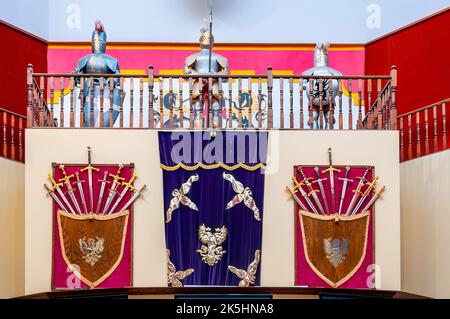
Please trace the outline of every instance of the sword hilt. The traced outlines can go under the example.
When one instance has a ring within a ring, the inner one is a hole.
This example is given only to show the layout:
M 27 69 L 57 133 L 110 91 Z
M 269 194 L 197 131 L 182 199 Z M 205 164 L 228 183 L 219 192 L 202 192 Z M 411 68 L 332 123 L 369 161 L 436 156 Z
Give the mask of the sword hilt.
M 75 175 L 76 181 L 72 184 L 78 184 L 82 182 L 84 182 L 84 180 L 80 180 L 79 173 L 80 172 L 76 172 Z
M 92 171 L 96 171 L 98 172 L 99 170 L 100 169 L 93 166 L 89 163 L 88 166 L 85 167 L 79 170 L 82 172 L 87 171 L 85 170 Z
M 289 194 L 289 197 L 293 197 L 297 191 L 292 190 L 289 186 L 286 186 L 286 190 Z
M 367 182 L 366 184 L 368 187 L 364 194 L 365 195 L 367 194 L 368 195 L 374 188 L 379 178 L 377 175 L 373 180 L 372 182 Z
M 311 182 L 313 183 L 311 184 L 319 183 L 327 180 L 327 178 L 320 178 Z
M 382 186 L 379 191 L 374 190 L 373 193 L 379 198 L 381 198 L 381 194 L 384 192 L 386 187 L 384 186 Z
M 294 191 L 301 189 L 301 188 L 304 184 L 303 182 L 299 182 L 295 176 L 292 176 L 292 180 L 294 184 Z
M 137 192 L 140 194 L 138 195 L 142 195 L 142 194 L 145 190 L 147 186 L 147 185 L 144 184 Z
M 132 185 L 134 181 L 138 176 L 135 172 L 133 172 L 131 177 L 129 181 L 130 182 L 122 182 L 122 186 L 127 187 L 133 191 L 135 190 L 133 189 L 135 189 L 133 185 Z
M 336 172 L 341 172 L 341 170 L 336 168 L 332 166 L 329 166 L 328 168 L 322 171 L 322 173 L 326 173 L 331 171 Z
M 63 182 L 67 184 L 65 185 L 70 185 L 70 179 L 74 177 L 74 175 L 73 174 L 69 175 L 67 175 L 65 168 L 65 166 L 61 164 L 59 167 L 60 169 L 63 173 L 64 177 L 59 179 L 58 181 L 60 182 L 65 181 Z
M 52 193 L 53 193 L 52 189 L 46 184 L 44 184 L 44 188 L 45 188 L 47 192 L 47 196 L 51 194 Z
M 58 183 L 55 181 L 51 173 L 48 174 L 48 179 L 49 179 L 52 185 L 50 189 L 53 191 L 57 189 L 58 188 L 63 186 L 63 183 L 62 182 Z
M 338 178 L 338 180 L 341 180 L 345 182 L 345 181 L 350 182 L 351 182 L 351 183 L 355 181 L 352 179 L 346 178 L 348 177 L 343 177 L 345 178 Z
M 108 171 L 105 171 L 103 177 L 103 179 L 99 179 L 98 182 L 105 183 L 109 183 L 111 182 L 107 180 L 108 175 Z
M 91 147 L 89 146 L 87 147 L 88 153 L 88 163 L 90 167 L 91 161 Z

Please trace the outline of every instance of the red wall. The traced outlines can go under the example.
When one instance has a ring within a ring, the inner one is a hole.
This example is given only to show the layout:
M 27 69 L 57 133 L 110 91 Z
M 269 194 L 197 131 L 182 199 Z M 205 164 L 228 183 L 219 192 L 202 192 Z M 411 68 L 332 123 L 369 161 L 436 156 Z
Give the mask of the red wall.
M 35 72 L 47 72 L 47 43 L 15 28 L 1 21 L 0 22 L 0 40 L 2 44 L 0 51 L 0 107 L 21 114 L 26 115 L 27 98 L 26 75 L 26 68 L 29 63 L 33 64 Z
M 397 66 L 398 74 L 397 106 L 399 114 L 405 113 L 450 97 L 450 8 L 434 16 L 370 43 L 366 47 L 365 74 L 387 74 L 393 64 Z

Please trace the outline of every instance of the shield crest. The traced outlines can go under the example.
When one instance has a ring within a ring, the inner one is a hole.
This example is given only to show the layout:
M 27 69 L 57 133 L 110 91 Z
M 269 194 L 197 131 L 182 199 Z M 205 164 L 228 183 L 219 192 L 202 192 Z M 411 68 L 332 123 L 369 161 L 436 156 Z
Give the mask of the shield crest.
M 300 210 L 299 215 L 304 249 L 306 260 L 313 271 L 323 280 L 332 287 L 336 288 L 342 285 L 354 275 L 361 265 L 365 257 L 367 244 L 369 224 L 369 212 L 364 212 L 353 216 L 325 215 L 318 215 Z
M 129 211 L 125 211 L 107 215 L 87 214 L 89 215 L 77 215 L 59 210 L 57 214 L 57 220 L 63 258 L 67 265 L 79 279 L 92 288 L 98 286 L 114 272 L 122 260 L 124 249 L 129 215 Z

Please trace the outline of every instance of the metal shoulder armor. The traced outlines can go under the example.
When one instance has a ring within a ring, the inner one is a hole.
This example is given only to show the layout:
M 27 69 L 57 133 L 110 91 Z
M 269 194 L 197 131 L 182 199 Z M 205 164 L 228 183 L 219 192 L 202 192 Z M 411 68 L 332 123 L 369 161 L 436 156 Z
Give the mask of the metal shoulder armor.
M 89 55 L 86 56 L 80 59 L 77 63 L 76 72 L 79 73 L 83 71 L 87 64 L 89 59 Z
M 105 55 L 105 57 L 106 63 L 108 67 L 111 71 L 111 72 L 116 73 L 119 71 L 119 64 L 118 60 L 108 55 Z

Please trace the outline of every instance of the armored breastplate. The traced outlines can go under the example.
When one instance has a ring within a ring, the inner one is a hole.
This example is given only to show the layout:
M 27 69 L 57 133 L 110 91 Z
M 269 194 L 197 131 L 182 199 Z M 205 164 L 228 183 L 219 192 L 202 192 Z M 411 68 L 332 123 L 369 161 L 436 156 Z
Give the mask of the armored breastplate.
M 105 55 L 101 54 L 91 54 L 88 59 L 85 67 L 85 71 L 86 73 L 105 74 L 111 73 L 107 65 L 107 63 Z
M 323 84 L 322 91 L 323 105 L 325 106 L 329 104 L 330 98 L 329 94 L 330 92 L 330 83 L 332 86 L 332 92 L 331 101 L 335 98 L 338 92 L 338 81 L 333 79 L 331 82 L 329 79 L 323 79 L 322 86 Z M 327 66 L 317 66 L 303 73 L 306 74 L 320 76 L 328 76 L 332 75 L 337 76 L 341 75 L 341 73 Z M 318 80 L 314 80 L 313 83 L 313 104 L 318 107 L 320 103 L 319 97 L 320 99 L 320 84 Z M 305 81 L 307 90 L 306 92 L 309 99 L 309 87 L 307 81 Z
M 201 50 L 198 54 L 195 62 L 193 68 L 195 70 L 199 73 L 204 74 L 208 74 L 209 72 L 209 51 L 207 50 Z M 220 67 L 218 63 L 217 59 L 214 53 L 212 53 L 211 58 L 211 75 L 220 71 Z

